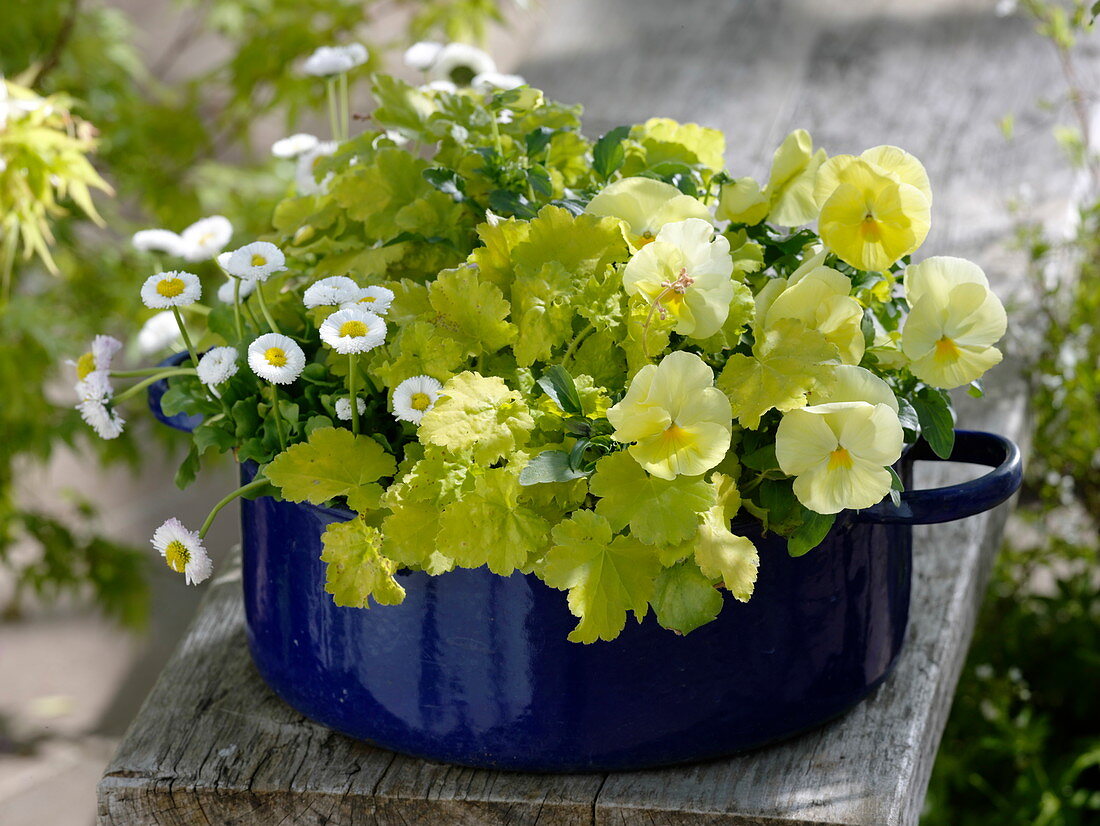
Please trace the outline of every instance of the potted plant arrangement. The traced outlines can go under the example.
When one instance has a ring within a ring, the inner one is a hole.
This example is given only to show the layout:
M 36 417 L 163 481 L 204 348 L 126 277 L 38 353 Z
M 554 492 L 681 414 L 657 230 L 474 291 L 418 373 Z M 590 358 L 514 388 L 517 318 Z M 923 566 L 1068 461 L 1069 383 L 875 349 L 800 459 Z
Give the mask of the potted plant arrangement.
M 218 257 L 228 279 L 208 311 L 180 316 L 205 290 L 196 276 L 174 271 L 150 275 L 141 293 L 146 305 L 175 313 L 188 351 L 116 395 L 111 387 L 110 342 L 103 338 L 80 363 L 81 412 L 99 430 L 121 427 L 118 403 L 151 385 L 157 415 L 191 431 L 193 445 L 181 474 L 188 482 L 207 451 L 231 452 L 241 465 L 242 486 L 222 500 L 197 532 L 172 519 L 157 529 L 152 542 L 170 567 L 197 583 L 212 573 L 202 536 L 225 503 L 243 496 L 243 577 L 250 648 L 264 680 L 301 712 L 342 731 L 397 750 L 472 765 L 548 771 L 635 768 L 720 755 L 789 736 L 843 712 L 886 677 L 901 647 L 909 603 L 910 525 L 976 514 L 1008 498 L 1019 483 L 1019 451 L 997 435 L 955 432 L 948 389 L 967 386 L 978 395 L 982 373 L 1000 361 L 1006 314 L 977 265 L 950 256 L 911 260 L 929 230 L 932 189 L 920 161 L 892 145 L 830 158 L 800 129 L 781 142 L 765 185 L 726 173 L 722 133 L 660 117 L 589 140 L 582 135 L 579 108 L 549 101 L 518 78 L 463 87 L 448 81 L 418 87 L 378 74 L 369 129 L 310 155 L 303 184 L 277 208 L 272 235 Z M 904 490 L 915 458 L 955 458 L 997 468 L 975 482 L 935 491 Z M 335 106 L 335 134 L 347 136 L 346 109 Z

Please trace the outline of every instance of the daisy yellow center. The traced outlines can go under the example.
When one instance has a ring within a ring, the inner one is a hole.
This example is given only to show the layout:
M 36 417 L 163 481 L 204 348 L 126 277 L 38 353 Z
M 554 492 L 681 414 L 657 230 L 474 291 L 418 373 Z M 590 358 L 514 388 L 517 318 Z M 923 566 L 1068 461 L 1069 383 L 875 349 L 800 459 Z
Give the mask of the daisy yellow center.
M 834 470 L 838 468 L 850 469 L 853 465 L 853 460 L 848 450 L 842 447 L 838 447 L 829 454 L 828 466 L 828 470 Z
M 411 395 L 409 404 L 411 408 L 418 411 L 426 411 L 431 404 L 431 398 L 425 393 L 418 392 Z
M 259 254 L 253 254 L 251 257 L 251 266 L 256 267 L 261 267 L 266 265 L 267 261 L 265 257 Z
M 178 573 L 184 573 L 186 565 L 190 561 L 191 555 L 189 551 L 183 543 L 178 540 L 174 540 L 169 543 L 165 549 L 165 559 L 168 566 L 174 571 Z
M 185 288 L 185 285 L 182 279 L 174 277 L 160 280 L 157 284 L 156 290 L 162 297 L 173 298 L 182 294 Z
M 376 301 L 376 296 L 367 296 L 360 299 L 359 303 L 372 303 Z
M 287 357 L 285 352 L 282 348 L 276 347 L 271 347 L 266 350 L 264 354 L 265 360 L 271 365 L 277 367 L 284 367 L 287 363 Z
M 367 335 L 368 329 L 365 323 L 359 320 L 350 320 L 344 322 L 339 329 L 339 333 L 341 337 L 362 337 Z
M 76 372 L 79 380 L 83 380 L 96 369 L 96 364 L 94 356 L 91 352 L 87 352 L 78 359 L 76 366 Z
M 934 358 L 937 362 L 954 362 L 958 358 L 960 351 L 958 346 L 950 337 L 944 336 L 936 342 Z

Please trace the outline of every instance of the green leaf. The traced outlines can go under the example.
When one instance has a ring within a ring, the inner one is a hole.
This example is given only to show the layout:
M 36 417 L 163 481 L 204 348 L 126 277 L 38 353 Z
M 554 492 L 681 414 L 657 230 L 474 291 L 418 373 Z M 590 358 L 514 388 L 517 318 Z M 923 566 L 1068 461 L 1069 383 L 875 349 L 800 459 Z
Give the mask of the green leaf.
M 340 496 L 346 496 L 349 507 L 361 513 L 379 507 L 382 489 L 377 480 L 394 474 L 396 467 L 394 460 L 374 439 L 365 435 L 356 436 L 344 428 L 323 428 L 313 432 L 307 442 L 291 446 L 268 465 L 265 472 L 269 480 L 279 487 L 285 500 L 296 502 L 308 501 L 316 506 Z
M 557 131 L 545 126 L 540 126 L 526 135 L 525 139 L 526 153 L 529 158 L 533 158 L 537 156 L 549 145 L 552 138 Z
M 904 430 L 916 435 L 920 430 L 919 418 L 916 410 L 906 398 L 897 396 L 899 407 L 899 420 Z
M 438 167 L 423 170 L 422 175 L 436 189 L 453 198 L 457 203 L 466 200 L 464 179 L 454 170 Z
M 627 535 L 612 537 L 611 527 L 607 520 L 592 511 L 580 510 L 554 527 L 552 534 L 554 545 L 534 571 L 550 586 L 567 592 L 570 612 L 580 620 L 568 639 L 574 642 L 591 643 L 598 639 L 612 640 L 623 630 L 628 610 L 640 621 L 645 615 L 655 587 L 655 579 L 661 567 L 654 549 Z
M 625 159 L 625 152 L 622 144 L 630 133 L 630 126 L 619 126 L 602 135 L 593 147 L 593 170 L 599 178 L 606 181 L 622 166 Z
M 474 568 L 487 565 L 492 572 L 506 577 L 516 569 L 526 567 L 529 559 L 545 546 L 550 526 L 543 518 L 518 501 L 521 490 L 516 469 L 510 466 L 488 470 L 474 482 L 474 489 L 444 509 L 440 519 L 440 530 L 437 538 L 440 552 L 451 558 L 461 567 Z
M 900 507 L 901 503 L 901 498 L 900 494 L 905 491 L 904 483 L 893 467 L 886 467 L 887 472 L 891 475 L 891 485 L 890 496 L 892 504 L 896 507 Z
M 652 604 L 659 623 L 663 627 L 684 634 L 714 620 L 722 608 L 724 602 L 720 593 L 694 562 L 687 561 L 661 571 L 657 578 Z
M 496 286 L 480 281 L 476 270 L 466 266 L 442 272 L 430 286 L 428 296 L 431 306 L 437 315 L 433 322 L 442 336 L 450 338 L 457 342 L 468 357 L 475 357 L 483 353 L 494 353 L 514 343 L 516 328 L 506 320 L 510 311 L 510 305 Z
M 569 454 L 563 451 L 555 450 L 549 450 L 541 453 L 529 461 L 520 473 L 519 484 L 525 486 L 547 483 L 571 481 L 575 479 L 586 477 L 586 473 L 571 468 Z
M 537 382 L 538 386 L 569 416 L 582 415 L 584 411 L 574 380 L 567 370 L 562 365 L 553 365 L 544 372 Z
M 440 511 L 438 505 L 412 501 L 403 501 L 398 505 L 390 505 L 394 509 L 382 522 L 383 543 L 382 548 L 385 555 L 400 565 L 426 571 L 433 576 L 441 574 L 453 569 L 454 561 L 437 550 L 436 540 L 440 527 Z
M 361 516 L 347 522 L 336 522 L 329 525 L 322 536 L 323 550 L 320 558 L 326 565 L 325 591 L 333 596 L 334 603 L 341 607 L 369 608 L 370 597 L 382 605 L 396 605 L 404 601 L 405 591 L 393 576 L 397 567 L 396 563 L 380 554 L 382 535 L 377 529 L 366 525 Z
M 696 563 L 703 574 L 714 579 L 721 578 L 724 585 L 737 600 L 744 602 L 750 598 L 754 589 L 759 563 L 759 555 L 753 543 L 747 538 L 731 533 L 731 520 L 740 508 L 742 501 L 734 480 L 724 474 L 714 473 L 710 483 L 715 491 L 715 504 L 704 515 L 694 542 L 694 554 Z
M 197 445 L 192 445 L 189 450 L 187 455 L 176 472 L 174 480 L 176 486 L 181 490 L 186 489 L 189 485 L 193 483 L 200 468 L 200 462 L 201 452 Z
M 436 403 L 422 418 L 418 431 L 421 443 L 443 447 L 453 455 L 470 455 L 477 463 L 490 464 L 508 455 L 525 442 L 534 425 L 534 421 L 519 392 L 511 390 L 499 377 L 486 377 L 474 372 L 466 371 L 449 380 L 444 386 Z
M 823 515 L 805 508 L 802 524 L 788 537 L 788 554 L 793 557 L 801 556 L 819 545 L 831 529 L 835 521 L 836 515 L 832 514 Z
M 945 391 L 923 386 L 912 400 L 919 420 L 922 436 L 940 459 L 949 459 L 953 449 L 955 435 L 954 428 L 954 419 L 949 398 Z
M 590 481 L 590 492 L 600 498 L 595 511 L 606 519 L 616 532 L 629 525 L 632 534 L 645 544 L 676 545 L 689 539 L 697 532 L 700 514 L 715 505 L 715 489 L 701 477 L 676 476 L 672 481 L 650 476 L 627 452 L 618 452 L 600 459 L 595 473 Z

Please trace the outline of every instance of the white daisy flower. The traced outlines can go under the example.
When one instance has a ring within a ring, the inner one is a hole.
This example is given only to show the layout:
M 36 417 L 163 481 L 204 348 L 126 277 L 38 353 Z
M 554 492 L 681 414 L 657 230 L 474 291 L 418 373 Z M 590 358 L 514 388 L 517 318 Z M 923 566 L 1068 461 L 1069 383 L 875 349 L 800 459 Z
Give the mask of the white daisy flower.
M 235 299 L 235 284 L 240 283 L 239 295 L 242 300 L 254 292 L 258 282 L 253 280 L 241 279 L 230 277 L 218 288 L 217 297 L 221 302 L 229 304 L 233 303 Z
M 319 145 L 319 140 L 316 136 L 306 133 L 298 133 L 278 140 L 271 146 L 271 151 L 274 156 L 281 158 L 295 158 Z
M 172 311 L 164 311 L 156 314 L 146 321 L 137 336 L 137 346 L 142 355 L 151 355 L 159 353 L 169 348 L 176 349 L 183 343 L 179 328 Z
M 211 388 L 227 381 L 238 372 L 238 352 L 234 347 L 226 346 L 219 346 L 208 351 L 201 357 L 197 366 L 197 373 L 200 381 Z
M 227 268 L 229 260 L 232 256 L 232 251 L 226 251 L 218 254 L 214 260 L 222 270 L 228 272 Z
M 339 146 L 335 141 L 320 142 L 314 147 L 299 155 L 297 159 L 296 184 L 299 194 L 304 195 L 318 194 L 324 192 L 333 175 L 330 171 L 319 183 L 315 175 L 315 168 L 323 158 L 333 155 Z
M 144 283 L 140 292 L 143 303 L 148 307 L 154 309 L 164 309 L 189 305 L 201 299 L 201 283 L 196 275 L 181 271 L 169 271 L 150 276 Z
M 426 71 L 432 67 L 444 47 L 442 43 L 431 41 L 420 41 L 409 47 L 405 52 L 403 58 L 405 64 L 411 68 L 422 71 Z
M 180 235 L 169 230 L 157 228 L 138 231 L 132 236 L 131 243 L 135 250 L 146 252 L 162 252 L 175 256 L 181 256 L 184 248 L 184 242 Z
M 289 384 L 299 377 L 305 366 L 305 355 L 301 348 L 292 338 L 276 333 L 269 333 L 261 336 L 251 343 L 248 349 L 248 362 L 250 367 L 259 377 L 275 384 Z
M 187 585 L 200 584 L 212 574 L 212 564 L 198 532 L 189 531 L 179 520 L 173 517 L 164 522 L 154 533 L 151 542 L 173 571 L 184 574 Z
M 268 242 L 253 242 L 232 252 L 225 265 L 226 271 L 232 275 L 245 280 L 265 281 L 274 273 L 286 270 L 284 254 L 275 245 Z
M 457 42 L 445 45 L 439 52 L 429 71 L 430 80 L 447 80 L 459 86 L 469 86 L 476 76 L 497 72 L 496 63 L 488 53 L 471 45 Z
M 111 440 L 116 438 L 123 432 L 124 422 L 117 410 L 108 407 L 103 401 L 91 399 L 81 402 L 77 407 L 83 420 L 94 430 L 99 437 L 105 440 Z
M 97 370 L 88 374 L 76 383 L 75 390 L 81 403 L 86 402 L 97 402 L 105 405 L 113 395 L 113 389 L 109 380 L 109 376 L 106 370 Z
M 495 72 L 487 72 L 476 75 L 469 84 L 476 90 L 482 92 L 490 92 L 498 90 L 506 91 L 526 85 L 526 80 L 521 76 L 514 74 L 507 74 Z
M 418 425 L 425 413 L 433 408 L 439 396 L 442 386 L 440 382 L 428 376 L 420 375 L 403 380 L 393 391 L 393 415 L 399 420 L 411 422 Z
M 220 215 L 214 215 L 200 220 L 187 227 L 180 235 L 182 243 L 182 256 L 188 261 L 195 262 L 209 260 L 218 255 L 230 241 L 233 230 L 232 225 L 228 219 Z
M 369 51 L 362 43 L 354 42 L 341 47 L 345 55 L 352 63 L 352 68 L 362 65 L 369 59 Z
M 335 412 L 338 419 L 345 421 L 351 421 L 351 411 L 350 398 L 343 397 L 336 400 L 335 405 Z M 357 406 L 359 415 L 363 415 L 366 410 L 366 404 L 364 399 L 357 397 Z
M 319 333 L 322 341 L 338 353 L 346 355 L 366 352 L 378 346 L 384 342 L 387 330 L 385 322 L 376 314 L 360 307 L 350 307 L 331 314 L 320 326 Z
M 66 362 L 75 367 L 78 380 L 82 380 L 95 371 L 109 371 L 115 355 L 123 346 L 121 341 L 109 335 L 97 335 L 93 340 L 90 350 L 86 352 L 75 362 L 71 361 Z
M 347 309 L 353 307 L 358 307 L 379 315 L 386 315 L 395 297 L 393 291 L 381 286 L 369 286 L 357 290 L 357 296 L 340 304 L 340 309 Z
M 454 94 L 459 90 L 456 84 L 448 80 L 434 80 L 417 88 L 423 92 L 440 92 Z
M 321 306 L 337 306 L 357 299 L 362 289 L 355 281 L 346 276 L 330 276 L 313 283 L 306 289 L 303 295 L 303 302 L 307 308 L 311 309 Z
M 366 47 L 359 43 L 353 43 L 346 46 L 324 46 L 317 48 L 303 64 L 303 72 L 308 75 L 322 77 L 344 73 L 366 62 L 369 56 Z

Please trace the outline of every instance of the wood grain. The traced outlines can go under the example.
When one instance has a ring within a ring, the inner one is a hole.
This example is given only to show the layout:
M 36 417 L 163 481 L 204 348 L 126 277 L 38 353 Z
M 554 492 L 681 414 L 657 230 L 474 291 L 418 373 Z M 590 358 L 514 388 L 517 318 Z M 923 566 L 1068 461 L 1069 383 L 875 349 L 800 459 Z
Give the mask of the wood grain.
M 152 824 L 418 824 L 741 824 L 855 824 L 905 826 L 915 823 L 1005 518 L 1003 509 L 961 522 L 916 530 L 912 619 L 907 644 L 893 676 L 857 709 L 821 729 L 763 751 L 699 765 L 650 772 L 553 776 L 478 771 L 416 760 L 354 742 L 308 722 L 272 695 L 252 668 L 245 649 L 239 582 L 231 571 L 214 584 L 192 628 L 135 720 L 100 785 L 99 824 L 125 826 Z M 520 72 L 554 97 L 586 103 L 591 133 L 659 114 L 719 127 L 728 134 L 728 165 L 733 173 L 765 176 L 772 149 L 789 129 L 804 125 L 833 154 L 885 142 L 899 143 L 924 159 L 934 183 L 933 231 L 925 252 L 964 255 L 982 263 L 1002 292 L 1012 292 L 1022 280 L 1022 261 L 1006 245 L 1013 221 L 1008 204 L 1026 184 L 1050 224 L 1067 221 L 1075 184 L 1049 138 L 1050 115 L 1035 115 L 1034 101 L 1060 88 L 1057 63 L 1021 20 L 995 18 L 992 0 L 884 0 L 856 3 L 839 0 L 695 0 L 671 5 L 664 0 L 557 0 L 543 5 Z M 960 425 L 991 429 L 1019 438 L 1025 433 L 1024 389 L 1008 365 L 996 372 L 988 398 L 980 405 L 964 403 Z M 1006 143 L 995 122 L 1015 110 L 1018 138 Z

